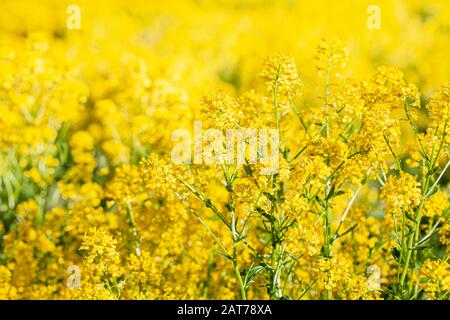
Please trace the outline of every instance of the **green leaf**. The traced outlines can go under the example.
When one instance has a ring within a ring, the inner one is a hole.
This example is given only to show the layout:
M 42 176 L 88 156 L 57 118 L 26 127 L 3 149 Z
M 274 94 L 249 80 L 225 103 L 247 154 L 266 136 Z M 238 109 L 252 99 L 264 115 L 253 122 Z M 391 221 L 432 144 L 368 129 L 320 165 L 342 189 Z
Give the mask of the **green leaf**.
M 264 217 L 268 220 L 270 221 L 274 221 L 274 217 L 273 217 L 264 210 L 261 208 L 260 207 L 256 207 L 255 209 L 260 215 Z
M 400 250 L 396 248 L 392 248 L 391 251 L 391 253 L 394 258 L 397 262 L 399 262 L 400 256 Z
M 265 269 L 264 267 L 260 265 L 255 265 L 257 266 L 252 266 L 245 272 L 245 276 L 244 287 L 246 291 L 253 282 L 254 284 L 254 280 L 253 280 L 256 275 Z

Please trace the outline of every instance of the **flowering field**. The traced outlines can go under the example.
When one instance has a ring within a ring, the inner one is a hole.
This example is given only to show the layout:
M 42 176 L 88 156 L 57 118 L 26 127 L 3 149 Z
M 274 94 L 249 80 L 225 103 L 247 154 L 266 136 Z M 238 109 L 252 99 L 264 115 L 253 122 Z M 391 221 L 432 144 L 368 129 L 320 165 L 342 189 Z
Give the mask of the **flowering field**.
M 446 0 L 350 0 L 340 1 L 260 0 L 112 1 L 2 0 L 0 4 L 0 299 L 450 299 L 450 78 L 450 3 Z

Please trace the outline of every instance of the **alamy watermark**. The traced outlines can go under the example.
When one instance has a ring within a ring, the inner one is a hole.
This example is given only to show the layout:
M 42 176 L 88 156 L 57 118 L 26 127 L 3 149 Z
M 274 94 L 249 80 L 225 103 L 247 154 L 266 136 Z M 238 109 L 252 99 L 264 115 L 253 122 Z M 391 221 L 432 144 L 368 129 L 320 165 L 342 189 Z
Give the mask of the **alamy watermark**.
M 234 164 L 239 166 L 246 164 L 261 164 L 262 168 L 260 174 L 265 175 L 272 175 L 278 173 L 279 165 L 279 130 L 275 129 L 237 128 L 223 130 L 214 128 L 203 129 L 202 121 L 194 120 L 193 137 L 190 130 L 186 129 L 177 129 L 172 134 L 172 140 L 179 142 L 172 148 L 171 155 L 171 159 L 174 164 Z
M 66 270 L 69 275 L 66 280 L 66 284 L 67 288 L 72 289 L 80 289 L 81 285 L 81 272 L 80 268 L 76 265 L 70 265 Z
M 380 290 L 381 286 L 381 270 L 379 266 L 376 265 L 372 265 L 367 268 L 367 285 L 369 290 L 374 291 Z
M 371 30 L 377 30 L 381 29 L 381 10 L 379 6 L 377 5 L 369 5 L 367 8 L 367 12 L 368 16 L 366 24 L 368 29 Z
M 79 6 L 74 4 L 72 4 L 67 7 L 66 11 L 68 15 L 66 22 L 66 25 L 69 30 L 80 30 L 81 28 L 81 10 Z

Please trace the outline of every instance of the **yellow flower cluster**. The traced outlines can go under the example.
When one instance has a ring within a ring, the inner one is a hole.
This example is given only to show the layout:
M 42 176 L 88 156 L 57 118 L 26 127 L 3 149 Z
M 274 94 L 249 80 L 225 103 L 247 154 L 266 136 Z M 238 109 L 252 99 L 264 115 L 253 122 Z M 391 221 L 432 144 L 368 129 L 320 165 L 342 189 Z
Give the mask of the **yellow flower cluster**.
M 337 38 L 332 38 L 328 39 L 322 39 L 320 43 L 317 48 L 317 54 L 315 58 L 317 62 L 316 68 L 319 74 L 326 74 L 328 78 L 333 74 L 339 75 L 339 72 L 344 69 L 347 63 L 349 54 L 348 55 L 348 50 L 343 44 L 341 40 Z
M 275 92 L 279 95 L 284 95 L 290 98 L 295 97 L 295 92 L 299 89 L 300 83 L 298 75 L 297 68 L 294 58 L 284 53 L 277 53 L 272 55 L 264 62 L 261 76 L 271 94 Z
M 319 2 L 248 0 L 138 1 L 132 6 L 120 0 L 78 1 L 80 17 L 69 17 L 63 1 L 4 0 L 0 4 L 0 245 L 0 299 L 450 299 L 450 234 L 449 169 L 450 165 L 449 4 L 447 0 L 378 1 L 382 13 L 380 30 L 370 30 L 363 21 L 368 17 L 365 2 L 324 0 Z M 196 142 L 208 143 L 194 126 L 201 121 L 202 129 L 224 134 L 230 129 L 255 129 L 259 136 L 256 149 L 251 138 L 245 139 L 242 161 L 208 162 L 206 147 L 199 152 L 203 161 L 179 164 L 172 159 L 177 132 L 193 133 L 188 150 L 198 152 Z M 276 131 L 279 139 L 263 148 L 260 132 Z M 277 156 L 255 163 L 249 160 L 253 148 L 259 161 L 271 148 Z M 80 19 L 74 29 L 67 19 Z
M 388 179 L 382 188 L 381 195 L 380 193 L 381 198 L 385 200 L 388 210 L 394 211 L 399 210 L 409 211 L 416 207 L 420 204 L 421 200 L 420 184 L 410 174 L 401 172 L 400 176 L 398 177 L 393 176 L 388 178 Z
M 450 290 L 450 265 L 448 262 L 444 261 L 426 260 L 423 264 L 420 270 L 420 276 L 425 279 L 425 282 L 421 283 L 421 286 L 426 293 L 429 299 L 448 299 L 448 293 Z M 447 298 L 445 298 L 446 294 L 447 292 Z

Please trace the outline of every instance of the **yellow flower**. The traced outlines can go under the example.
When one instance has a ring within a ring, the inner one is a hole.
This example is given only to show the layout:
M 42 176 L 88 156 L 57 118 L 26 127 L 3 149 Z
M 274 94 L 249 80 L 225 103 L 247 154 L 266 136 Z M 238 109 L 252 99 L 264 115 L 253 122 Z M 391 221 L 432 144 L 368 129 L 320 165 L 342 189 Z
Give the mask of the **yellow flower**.
M 347 63 L 348 57 L 348 50 L 343 44 L 341 40 L 337 38 L 329 38 L 327 39 L 322 39 L 320 43 L 317 47 L 316 56 L 315 55 L 316 65 L 316 70 L 320 75 L 325 74 L 334 74 L 338 75 L 345 67 Z
M 240 121 L 243 115 L 239 107 L 238 101 L 226 93 L 222 88 L 217 91 L 211 91 L 203 95 L 201 102 L 202 107 L 201 112 L 204 118 L 210 127 L 219 129 L 238 128 L 240 125 Z
M 448 246 L 450 243 L 450 223 L 448 222 L 447 222 L 440 228 L 439 232 L 439 236 L 440 236 L 439 240 L 444 246 Z
M 105 227 L 95 228 L 96 227 L 88 229 L 90 230 L 82 237 L 82 244 L 79 250 L 84 250 L 88 252 L 84 262 L 89 271 L 102 274 L 105 273 L 117 276 L 120 272 L 119 265 L 120 265 L 119 254 L 116 249 L 117 240 L 113 238 Z
M 440 131 L 440 132 L 444 132 L 444 127 L 445 125 L 445 133 L 448 134 L 450 133 L 450 127 L 448 123 L 450 120 L 450 85 L 448 84 L 443 86 L 441 90 L 432 96 L 429 103 L 427 104 L 427 108 L 429 112 L 431 132 L 436 129 Z
M 287 96 L 288 98 L 292 98 L 297 94 L 301 84 L 299 78 L 295 61 L 292 56 L 285 53 L 277 53 L 270 55 L 265 61 L 261 73 L 261 77 L 264 81 L 267 88 L 270 93 L 276 93 L 281 96 Z
M 427 294 L 427 299 L 439 299 L 443 295 L 448 294 L 450 290 L 450 265 L 447 261 L 433 260 L 427 259 L 422 265 L 420 269 L 420 277 L 424 278 L 425 282 L 421 283 L 421 287 Z
M 107 187 L 106 197 L 111 199 L 115 203 L 121 206 L 133 205 L 138 203 L 139 200 L 138 196 L 143 192 L 143 186 L 141 178 L 139 174 L 139 170 L 136 166 L 124 165 L 116 169 L 114 177 Z
M 431 218 L 436 217 L 440 217 L 442 216 L 444 211 L 448 208 L 450 204 L 448 198 L 448 196 L 446 192 L 439 191 L 432 195 L 425 203 L 423 208 L 423 212 L 424 216 L 427 216 Z
M 414 177 L 407 173 L 401 172 L 399 177 L 392 176 L 388 178 L 385 184 L 382 188 L 380 198 L 386 201 L 386 204 L 389 211 L 397 212 L 400 210 L 410 211 L 410 209 L 418 206 L 422 198 L 420 190 L 420 184 L 414 178 Z
M 0 265 L 0 300 L 5 300 L 9 299 L 13 300 L 18 298 L 18 292 L 17 288 L 12 285 L 11 284 L 11 273 L 9 269 L 6 266 Z

